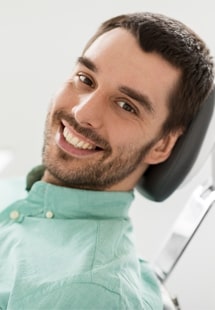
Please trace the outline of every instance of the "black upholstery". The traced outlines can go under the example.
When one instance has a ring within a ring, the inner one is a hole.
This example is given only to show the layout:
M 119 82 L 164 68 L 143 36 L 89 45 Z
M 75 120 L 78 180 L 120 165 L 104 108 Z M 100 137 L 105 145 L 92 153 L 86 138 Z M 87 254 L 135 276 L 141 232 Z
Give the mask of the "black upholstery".
M 213 114 L 215 97 L 215 90 L 213 89 L 202 108 L 193 121 L 184 135 L 177 142 L 169 159 L 163 163 L 149 167 L 137 185 L 137 190 L 144 196 L 151 200 L 161 202 L 170 196 L 182 182 L 191 169 L 198 155 Z

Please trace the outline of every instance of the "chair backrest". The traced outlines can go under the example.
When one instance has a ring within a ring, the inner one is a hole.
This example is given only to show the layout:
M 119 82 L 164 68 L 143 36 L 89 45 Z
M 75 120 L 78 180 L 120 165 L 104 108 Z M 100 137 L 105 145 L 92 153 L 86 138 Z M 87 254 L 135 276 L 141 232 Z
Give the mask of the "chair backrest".
M 192 176 L 199 169 L 213 147 L 215 142 L 214 126 L 215 122 L 211 122 L 214 109 L 215 95 L 215 87 L 211 92 L 206 101 L 184 135 L 177 142 L 169 159 L 163 163 L 149 167 L 137 185 L 137 189 L 142 195 L 151 200 L 161 202 L 170 196 L 181 184 L 187 180 L 188 173 Z M 208 134 L 207 145 L 204 140 Z M 213 128 L 209 130 L 209 125 Z

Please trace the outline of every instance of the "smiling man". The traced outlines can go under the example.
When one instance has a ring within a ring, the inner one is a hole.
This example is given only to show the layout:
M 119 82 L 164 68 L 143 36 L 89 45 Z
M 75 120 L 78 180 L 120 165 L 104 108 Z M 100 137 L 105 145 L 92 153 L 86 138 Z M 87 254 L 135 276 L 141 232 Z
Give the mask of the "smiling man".
M 119 16 L 105 22 L 87 45 L 77 62 L 70 77 L 56 95 L 47 116 L 43 152 L 43 165 L 42 178 L 33 185 L 26 199 L 16 202 L 5 209 L 0 215 L 0 308 L 8 309 L 145 309 L 159 310 L 163 307 L 157 280 L 147 263 L 139 259 L 133 243 L 132 228 L 128 213 L 133 197 L 133 190 L 139 179 L 149 166 L 165 161 L 170 155 L 177 140 L 184 132 L 209 93 L 213 84 L 213 64 L 208 50 L 203 41 L 194 33 L 180 22 L 158 14 L 142 13 Z
M 44 162 L 47 169 L 44 177 L 45 181 L 61 185 L 91 189 L 122 191 L 131 190 L 149 164 L 161 162 L 167 158 L 177 138 L 182 133 L 180 129 L 162 136 L 162 127 L 168 115 L 167 101 L 178 82 L 181 75 L 180 69 L 175 67 L 156 53 L 147 53 L 140 49 L 134 36 L 126 30 L 121 28 L 116 28 L 101 35 L 85 52 L 79 59 L 70 78 L 55 99 L 47 120 L 46 137 L 44 152 Z

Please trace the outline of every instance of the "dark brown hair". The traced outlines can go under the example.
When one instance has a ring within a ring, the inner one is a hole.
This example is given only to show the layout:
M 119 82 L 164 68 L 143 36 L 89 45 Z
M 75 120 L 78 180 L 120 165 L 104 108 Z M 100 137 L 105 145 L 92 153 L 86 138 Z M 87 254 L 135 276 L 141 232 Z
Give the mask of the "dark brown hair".
M 182 73 L 179 82 L 170 95 L 168 105 L 169 111 L 169 115 L 163 127 L 163 134 L 167 134 L 170 131 L 180 128 L 187 128 L 187 127 L 197 112 L 208 95 L 213 86 L 214 74 L 213 61 L 208 48 L 200 37 L 184 24 L 176 20 L 163 15 L 146 12 L 147 13 L 137 13 L 117 16 L 106 21 L 101 25 L 95 34 L 88 42 L 84 50 L 84 53 L 92 43 L 102 34 L 115 28 L 121 27 L 129 31 L 136 38 L 139 45 L 145 52 L 156 52 L 175 67 L 180 69 Z

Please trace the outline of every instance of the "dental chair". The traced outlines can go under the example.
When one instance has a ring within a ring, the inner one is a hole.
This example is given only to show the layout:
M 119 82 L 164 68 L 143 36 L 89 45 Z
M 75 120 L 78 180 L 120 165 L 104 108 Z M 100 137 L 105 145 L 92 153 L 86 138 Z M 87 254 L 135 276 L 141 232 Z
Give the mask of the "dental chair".
M 153 201 L 162 202 L 174 193 L 176 189 L 183 187 L 193 179 L 206 160 L 210 155 L 212 160 L 212 172 L 207 181 L 200 185 L 191 193 L 190 198 L 170 231 L 164 244 L 156 258 L 152 263 L 154 270 L 160 282 L 163 301 L 164 303 L 164 310 L 177 310 L 181 309 L 177 298 L 172 298 L 165 286 L 165 282 L 170 275 L 180 258 L 209 211 L 215 202 L 215 125 L 214 113 L 215 95 L 215 89 L 213 89 L 202 108 L 193 121 L 184 135 L 179 140 L 176 145 L 170 158 L 164 163 L 154 166 L 150 166 L 138 184 L 137 189 L 144 197 Z

